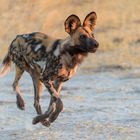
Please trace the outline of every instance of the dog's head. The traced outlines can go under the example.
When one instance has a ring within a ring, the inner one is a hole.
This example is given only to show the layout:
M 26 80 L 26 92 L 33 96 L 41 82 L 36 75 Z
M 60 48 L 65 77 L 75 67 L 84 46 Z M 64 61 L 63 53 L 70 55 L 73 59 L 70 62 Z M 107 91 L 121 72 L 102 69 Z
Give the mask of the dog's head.
M 97 16 L 95 12 L 92 12 L 90 13 L 86 16 L 84 20 L 83 25 L 81 25 L 81 22 L 78 16 L 74 15 L 70 15 L 66 20 L 64 24 L 65 26 L 65 31 L 69 34 L 70 34 L 71 37 L 74 43 L 74 45 L 78 47 L 78 49 L 82 51 L 83 52 L 89 53 L 88 52 L 94 53 L 97 49 L 99 45 L 99 44 L 95 39 L 93 32 L 93 31 L 95 27 Z

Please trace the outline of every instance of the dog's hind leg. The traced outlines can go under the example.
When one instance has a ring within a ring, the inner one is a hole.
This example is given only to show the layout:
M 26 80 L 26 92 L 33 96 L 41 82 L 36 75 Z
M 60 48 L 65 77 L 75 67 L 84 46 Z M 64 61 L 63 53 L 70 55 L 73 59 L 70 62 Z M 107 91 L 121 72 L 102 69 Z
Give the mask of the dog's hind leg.
M 25 108 L 25 106 L 23 98 L 22 98 L 20 89 L 19 85 L 19 81 L 24 71 L 25 70 L 20 69 L 17 65 L 16 67 L 15 80 L 14 79 L 13 85 L 13 89 L 16 94 L 17 101 L 16 104 L 17 102 L 17 107 L 22 110 L 26 109 Z
M 30 74 L 32 78 L 34 89 L 34 106 L 36 110 L 37 114 L 40 114 L 38 115 L 42 114 L 42 112 L 40 104 L 40 97 L 42 93 L 42 82 L 39 80 L 40 76 L 38 73 L 32 70 L 30 73 Z
M 34 106 L 38 114 L 42 114 L 42 112 L 40 102 L 40 98 L 42 94 L 42 82 L 39 80 L 37 80 L 35 84 L 34 82 L 35 97 L 34 102 Z

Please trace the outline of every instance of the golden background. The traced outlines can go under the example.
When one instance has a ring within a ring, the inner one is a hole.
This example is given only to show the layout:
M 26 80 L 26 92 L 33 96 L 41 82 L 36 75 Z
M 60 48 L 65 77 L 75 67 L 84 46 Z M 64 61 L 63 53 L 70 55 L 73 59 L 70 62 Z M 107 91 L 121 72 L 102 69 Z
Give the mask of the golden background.
M 95 37 L 98 41 L 100 45 L 99 49 L 95 55 L 90 54 L 89 56 L 82 66 L 82 68 L 88 69 L 97 67 L 100 68 L 105 66 L 110 67 L 118 67 L 125 68 L 136 67 L 140 66 L 140 1 L 138 0 L 91 0 L 58 0 L 54 1 L 46 0 L 1 0 L 0 3 L 0 59 L 2 59 L 6 53 L 11 41 L 15 38 L 17 34 L 21 34 L 39 31 L 55 37 L 58 38 L 63 38 L 67 36 L 67 34 L 64 29 L 64 22 L 67 17 L 72 14 L 78 15 L 83 22 L 86 15 L 92 11 L 96 12 L 98 17 L 95 32 Z

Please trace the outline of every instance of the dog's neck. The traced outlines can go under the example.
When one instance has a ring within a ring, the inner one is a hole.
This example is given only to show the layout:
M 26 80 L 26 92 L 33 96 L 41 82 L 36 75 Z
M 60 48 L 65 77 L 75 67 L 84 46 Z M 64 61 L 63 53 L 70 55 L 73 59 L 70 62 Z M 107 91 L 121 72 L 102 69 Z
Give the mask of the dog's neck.
M 72 61 L 71 62 L 73 66 L 75 66 L 83 62 L 84 58 L 86 57 L 88 53 L 82 51 L 78 49 L 77 45 L 75 45 L 73 39 L 72 41 L 71 37 L 67 37 L 66 39 L 60 41 L 61 53 L 64 54 L 69 54 L 71 58 Z

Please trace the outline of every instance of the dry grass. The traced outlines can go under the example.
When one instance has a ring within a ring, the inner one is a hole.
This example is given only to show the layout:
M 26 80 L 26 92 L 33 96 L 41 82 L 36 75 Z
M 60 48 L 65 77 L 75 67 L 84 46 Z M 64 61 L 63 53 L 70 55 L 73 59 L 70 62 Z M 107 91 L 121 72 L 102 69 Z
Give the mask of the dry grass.
M 139 0 L 116 0 L 118 1 L 110 0 L 82 0 L 78 1 L 74 0 L 59 0 L 55 1 L 45 0 L 1 0 L 0 7 L 0 13 L 1 17 L 0 24 L 0 58 L 2 58 L 6 53 L 8 47 L 13 38 L 18 34 L 20 34 L 37 31 L 43 32 L 52 36 L 64 37 L 67 35 L 64 31 L 63 23 L 67 16 L 74 13 L 78 15 L 83 20 L 86 15 L 93 10 L 97 12 L 98 16 L 97 27 L 95 33 L 96 33 L 96 37 L 100 44 L 100 48 L 98 52 L 94 55 L 90 55 L 87 60 L 82 66 L 82 68 L 89 68 L 105 66 L 116 65 L 128 67 L 133 67 L 140 66 L 140 14 L 140 4 Z

